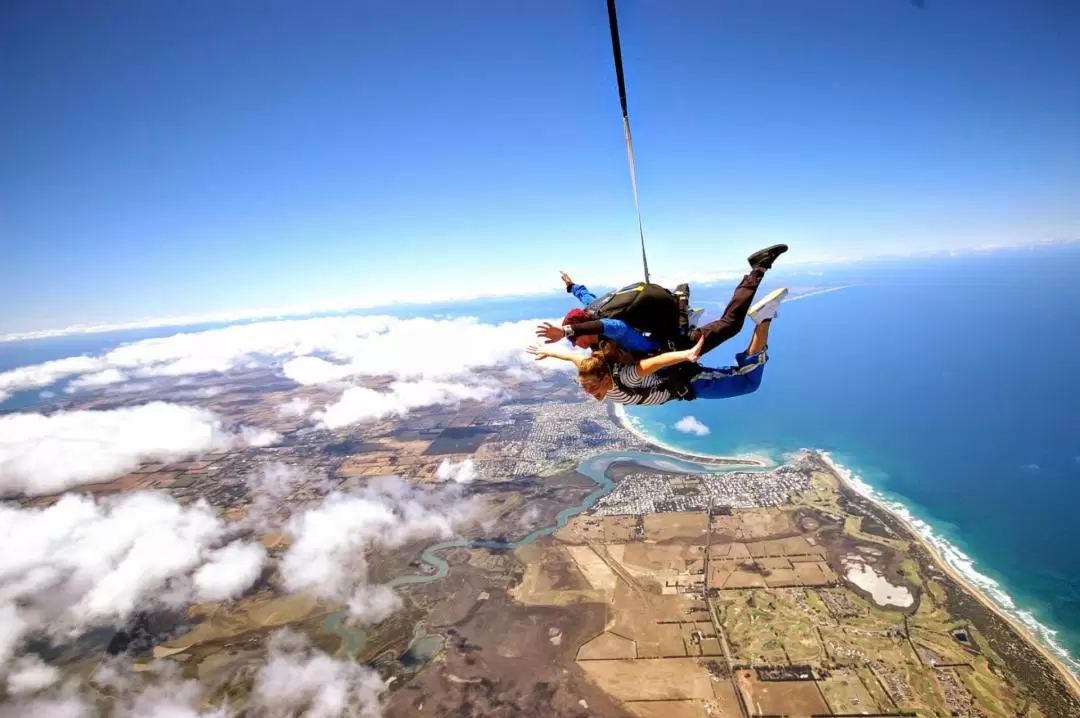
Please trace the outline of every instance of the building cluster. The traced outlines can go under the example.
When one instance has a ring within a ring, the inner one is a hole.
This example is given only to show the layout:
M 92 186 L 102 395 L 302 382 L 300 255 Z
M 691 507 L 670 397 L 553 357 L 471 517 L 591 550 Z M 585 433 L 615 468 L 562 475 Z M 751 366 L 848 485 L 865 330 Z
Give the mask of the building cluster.
M 722 508 L 742 509 L 779 506 L 788 502 L 791 496 L 811 489 L 810 475 L 802 470 L 789 466 L 783 466 L 767 472 L 736 471 L 720 474 L 696 474 L 693 481 L 687 482 L 685 476 L 679 476 L 679 486 L 673 485 L 671 477 L 663 474 L 649 473 L 631 474 L 621 481 L 612 492 L 600 500 L 595 511 L 598 515 L 611 515 L 714 510 Z
M 968 718 L 987 718 L 986 714 L 979 708 L 970 692 L 962 685 L 954 671 L 946 669 L 934 670 L 934 674 L 942 690 L 951 715 L 956 716 L 964 716 Z
M 493 479 L 535 476 L 555 465 L 580 460 L 604 451 L 640 450 L 646 448 L 636 437 L 610 420 L 604 407 L 597 403 L 544 403 L 540 404 L 517 404 L 497 407 L 479 418 L 474 425 L 490 427 L 498 432 L 489 439 L 489 446 L 497 445 L 497 458 L 480 462 L 477 469 L 484 478 Z
M 853 618 L 863 615 L 863 610 L 853 602 L 850 599 L 845 593 L 840 593 L 829 591 L 820 591 L 819 594 L 834 617 L 838 619 L 845 618 Z

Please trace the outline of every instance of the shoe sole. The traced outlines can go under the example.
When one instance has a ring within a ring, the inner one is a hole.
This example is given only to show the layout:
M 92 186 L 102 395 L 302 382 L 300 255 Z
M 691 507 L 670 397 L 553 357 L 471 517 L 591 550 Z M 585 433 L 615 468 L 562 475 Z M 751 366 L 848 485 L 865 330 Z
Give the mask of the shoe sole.
M 754 253 L 748 257 L 748 262 L 753 268 L 761 262 L 771 258 L 774 260 L 787 251 L 789 247 L 785 244 L 777 244 Z
M 761 311 L 763 307 L 779 298 L 781 299 L 787 296 L 789 290 L 786 288 L 780 288 L 773 291 L 752 306 L 748 312 L 748 316 L 752 318 Z

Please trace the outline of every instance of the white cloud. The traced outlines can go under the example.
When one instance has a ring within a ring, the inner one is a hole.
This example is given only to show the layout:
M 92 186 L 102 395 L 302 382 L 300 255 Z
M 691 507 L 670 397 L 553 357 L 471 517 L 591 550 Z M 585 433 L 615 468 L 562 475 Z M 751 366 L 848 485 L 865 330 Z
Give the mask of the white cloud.
M 100 358 L 77 356 L 47 362 L 40 364 L 27 366 L 0 373 L 0 390 L 9 394 L 21 390 L 44 387 L 69 376 L 97 372 L 105 369 L 108 365 L 106 361 Z
M 7 691 L 14 696 L 19 696 L 36 693 L 55 684 L 60 679 L 60 671 L 56 668 L 46 664 L 37 656 L 29 655 L 20 658 L 14 662 L 7 678 Z
M 0 491 L 17 491 L 32 495 L 53 493 L 81 484 L 105 480 L 133 470 L 144 460 L 175 460 L 202 452 L 226 449 L 241 443 L 263 446 L 277 440 L 277 434 L 244 427 L 239 435 L 227 430 L 217 415 L 205 409 L 160 402 L 154 402 L 129 408 L 59 412 L 49 415 L 34 413 L 17 413 L 0 416 Z
M 211 553 L 209 560 L 196 571 L 193 577 L 197 600 L 201 602 L 216 602 L 239 597 L 253 584 L 259 575 L 266 557 L 266 552 L 262 544 L 234 542 Z
M 77 697 L 56 697 L 38 699 L 31 701 L 14 701 L 10 703 L 0 705 L 0 718 L 91 718 L 97 714 L 90 704 L 84 700 Z
M 246 445 L 254 447 L 266 447 L 277 443 L 282 439 L 281 435 L 276 432 L 271 430 L 248 426 L 244 426 L 240 428 L 240 440 Z
M 194 593 L 238 595 L 256 579 L 253 550 L 242 546 L 213 549 L 229 536 L 230 528 L 202 501 L 183 506 L 167 495 L 151 492 L 138 492 L 95 501 L 87 495 L 66 494 L 46 509 L 22 509 L 0 505 L 0 607 L 0 667 L 13 656 L 25 638 L 38 632 L 69 639 L 94 626 L 122 625 L 137 609 L 181 605 L 191 601 Z M 222 577 L 222 568 L 230 565 L 237 575 Z M 208 563 L 194 584 L 190 575 Z
M 71 389 L 122 382 L 121 377 L 132 379 L 181 376 L 259 366 L 280 366 L 284 375 L 302 384 L 325 384 L 362 376 L 388 375 L 401 379 L 449 380 L 485 367 L 500 367 L 517 372 L 520 378 L 538 378 L 551 371 L 568 370 L 563 362 L 539 365 L 523 349 L 535 340 L 534 327 L 541 319 L 499 324 L 484 324 L 472 318 L 444 319 L 399 319 L 387 316 L 348 316 L 259 322 L 133 342 L 96 357 L 74 357 L 0 373 L 0 392 L 45 386 L 72 376 Z
M 381 715 L 381 699 L 385 687 L 377 672 L 352 660 L 338 660 L 311 647 L 306 638 L 283 630 L 273 637 L 268 660 L 256 675 L 253 692 L 258 714 L 267 718 L 288 718 L 299 715 L 309 718 L 377 718 Z
M 472 459 L 468 459 L 456 464 L 447 459 L 440 464 L 437 470 L 437 478 L 443 481 L 450 480 L 461 484 L 471 482 L 477 478 L 478 474 Z
M 674 428 L 680 432 L 693 434 L 699 436 L 704 436 L 710 434 L 710 429 L 696 418 L 692 416 L 686 416 L 675 423 Z
M 128 376 L 116 369 L 110 368 L 96 373 L 83 375 L 71 382 L 66 390 L 69 393 L 79 389 L 98 387 L 116 383 L 121 383 L 127 381 Z
M 325 411 L 315 413 L 312 417 L 320 420 L 320 425 L 330 430 L 362 421 L 404 416 L 412 409 L 439 404 L 455 404 L 465 400 L 483 401 L 498 395 L 501 390 L 498 386 L 478 384 L 471 385 L 427 380 L 391 383 L 389 392 L 381 392 L 363 387 L 351 387 L 344 392 L 338 401 L 327 407 Z
M 277 410 L 279 415 L 286 418 L 303 417 L 307 415 L 311 408 L 311 401 L 303 398 L 296 397 L 279 406 Z
M 266 658 L 255 674 L 247 714 L 267 718 L 379 718 L 386 686 L 375 670 L 350 659 L 337 659 L 316 648 L 303 635 L 284 629 L 271 635 Z M 90 718 L 99 714 L 97 703 L 104 699 L 112 703 L 108 714 L 117 718 L 236 718 L 238 714 L 228 709 L 222 702 L 200 709 L 205 687 L 195 680 L 182 678 L 181 667 L 169 661 L 151 661 L 144 670 L 134 672 L 129 658 L 114 658 L 105 661 L 89 679 L 99 690 L 78 691 L 74 686 L 51 690 L 32 699 L 20 695 L 0 705 L 0 718 Z
M 436 491 L 428 492 L 395 476 L 375 478 L 360 491 L 348 494 L 335 492 L 328 495 L 322 504 L 293 517 L 287 526 L 293 540 L 280 565 L 284 588 L 294 592 L 310 591 L 321 597 L 346 602 L 354 616 L 365 621 L 379 621 L 397 606 L 396 599 L 391 599 L 386 590 L 369 586 L 367 555 L 372 550 L 394 548 L 421 538 L 449 538 L 454 535 L 455 527 L 470 518 L 475 507 L 472 501 L 461 500 L 458 484 L 449 484 Z

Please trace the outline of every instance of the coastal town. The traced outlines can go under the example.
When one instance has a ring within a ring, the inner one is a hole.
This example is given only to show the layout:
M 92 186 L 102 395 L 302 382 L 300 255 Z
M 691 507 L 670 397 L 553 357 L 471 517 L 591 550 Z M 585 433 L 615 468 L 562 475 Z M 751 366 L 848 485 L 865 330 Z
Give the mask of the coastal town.
M 634 515 L 666 512 L 706 511 L 774 507 L 787 503 L 792 496 L 812 490 L 809 471 L 786 465 L 768 471 L 732 471 L 723 473 L 693 474 L 636 473 L 625 476 L 611 493 L 603 497 L 594 511 L 596 515 Z

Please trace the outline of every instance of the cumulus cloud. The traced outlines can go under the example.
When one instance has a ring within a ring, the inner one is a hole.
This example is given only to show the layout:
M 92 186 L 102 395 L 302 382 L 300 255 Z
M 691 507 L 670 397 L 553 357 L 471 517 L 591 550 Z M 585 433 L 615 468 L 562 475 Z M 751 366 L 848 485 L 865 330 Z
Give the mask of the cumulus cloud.
M 254 686 L 254 700 L 259 714 L 271 718 L 289 718 L 300 715 L 310 718 L 378 718 L 381 714 L 381 699 L 385 687 L 377 672 L 354 661 L 335 659 L 323 652 L 312 648 L 306 637 L 287 631 L 281 631 L 272 638 L 268 662 L 257 673 Z
M 254 366 L 281 366 L 284 375 L 302 384 L 326 384 L 363 376 L 389 375 L 403 380 L 448 380 L 487 367 L 503 367 L 523 378 L 539 378 L 549 371 L 565 371 L 573 367 L 564 362 L 537 363 L 523 348 L 534 341 L 535 320 L 497 324 L 482 323 L 472 318 L 442 319 L 399 319 L 387 316 L 347 316 L 260 322 L 131 342 L 97 357 L 72 357 L 0 373 L 0 391 L 9 393 L 29 388 L 40 388 L 73 376 L 70 387 L 74 389 L 153 377 L 178 377 L 206 373 L 221 373 Z
M 203 452 L 226 449 L 245 444 L 263 446 L 279 440 L 278 434 L 245 427 L 238 434 L 227 430 L 217 415 L 205 409 L 161 402 L 153 402 L 129 408 L 59 412 L 49 415 L 34 413 L 17 413 L 0 416 L 0 492 L 18 491 L 31 495 L 55 493 L 77 485 L 105 480 L 133 470 L 145 460 L 176 460 Z
M 322 427 L 334 429 L 363 421 L 404 416 L 412 409 L 440 404 L 453 405 L 465 400 L 483 401 L 498 395 L 501 390 L 498 386 L 482 384 L 470 385 L 427 380 L 394 382 L 385 393 L 362 387 L 353 387 L 346 390 L 338 401 L 327 407 L 325 411 L 317 412 L 312 417 L 319 420 Z
M 261 544 L 234 542 L 211 553 L 208 561 L 196 571 L 193 577 L 196 597 L 199 602 L 216 602 L 240 597 L 259 577 L 267 553 Z
M 83 375 L 72 381 L 65 390 L 70 393 L 80 389 L 89 388 L 93 388 L 127 381 L 128 376 L 116 369 L 110 368 L 96 373 Z
M 95 502 L 90 496 L 68 494 L 46 509 L 23 509 L 0 505 L 0 606 L 0 668 L 11 659 L 21 642 L 34 633 L 67 640 L 94 626 L 123 626 L 137 609 L 182 605 L 196 598 L 211 600 L 241 594 L 259 575 L 253 547 L 231 544 L 218 548 L 229 536 L 229 528 L 203 501 L 183 506 L 167 495 L 150 492 L 137 492 Z M 226 566 L 237 575 L 224 576 Z
M 305 417 L 310 410 L 312 405 L 310 400 L 298 397 L 278 406 L 277 410 L 279 415 L 286 418 Z
M 256 668 L 247 714 L 270 718 L 379 718 L 386 686 L 375 670 L 348 658 L 337 659 L 318 649 L 303 635 L 285 629 L 270 635 L 265 660 Z M 197 680 L 183 678 L 181 667 L 169 661 L 152 661 L 136 673 L 127 658 L 107 659 L 88 679 L 95 689 L 80 692 L 73 686 L 49 690 L 31 698 L 29 694 L 48 688 L 43 683 L 0 705 L 0 718 L 90 718 L 99 714 L 97 703 L 104 699 L 111 703 L 108 714 L 117 718 L 238 718 L 239 714 L 228 709 L 223 701 L 201 709 L 204 689 Z
M 109 364 L 106 359 L 84 356 L 78 356 L 45 362 L 40 364 L 22 367 L 0 373 L 0 392 L 11 393 L 28 389 L 45 387 L 69 376 L 94 373 L 108 368 Z
M 352 493 L 330 492 L 321 505 L 292 517 L 287 528 L 293 540 L 280 565 L 284 587 L 293 592 L 311 591 L 320 597 L 345 602 L 353 616 L 363 622 L 376 622 L 384 618 L 397 607 L 397 599 L 389 589 L 370 586 L 368 574 L 368 552 L 380 549 L 391 549 L 422 538 L 450 538 L 458 525 L 470 519 L 476 507 L 472 501 L 463 499 L 458 484 L 449 484 L 437 491 L 426 491 L 395 476 L 375 478 L 360 491 Z
M 699 436 L 704 436 L 710 434 L 710 429 L 696 418 L 692 416 L 686 416 L 675 423 L 674 428 L 680 432 L 693 434 Z
M 7 689 L 9 694 L 13 696 L 19 696 L 36 693 L 55 684 L 60 679 L 60 673 L 58 669 L 45 663 L 38 656 L 30 655 L 15 660 L 7 679 Z
M 437 478 L 443 481 L 451 480 L 457 483 L 468 483 L 476 479 L 478 475 L 474 463 L 472 459 L 468 459 L 456 464 L 447 459 L 440 464 L 437 470 Z

